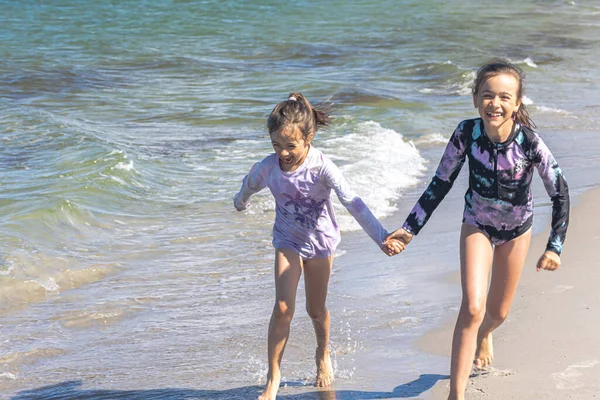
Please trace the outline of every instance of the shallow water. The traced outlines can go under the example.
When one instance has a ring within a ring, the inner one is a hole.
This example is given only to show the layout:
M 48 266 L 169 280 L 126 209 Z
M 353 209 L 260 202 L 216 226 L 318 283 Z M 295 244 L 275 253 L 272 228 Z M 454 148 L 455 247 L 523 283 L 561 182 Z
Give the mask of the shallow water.
M 600 39 L 600 7 L 586 3 L 555 1 L 493 3 L 469 1 L 244 2 L 176 1 L 84 3 L 65 0 L 50 2 L 0 2 L 0 169 L 0 389 L 7 398 L 252 398 L 266 376 L 266 332 L 273 298 L 271 229 L 275 205 L 268 192 L 257 195 L 249 212 L 236 213 L 231 201 L 249 167 L 272 151 L 264 127 L 267 113 L 291 91 L 301 90 L 312 102 L 331 101 L 336 119 L 330 130 L 318 133 L 314 143 L 339 165 L 350 182 L 388 229 L 396 229 L 430 178 L 447 139 L 460 120 L 476 116 L 469 94 L 475 68 L 494 56 L 507 57 L 527 71 L 527 104 L 543 136 L 562 166 L 574 195 L 600 183 L 598 70 Z M 387 259 L 340 207 L 344 238 L 336 256 L 328 303 L 333 316 L 332 341 L 339 399 L 416 397 L 447 371 L 447 359 L 418 352 L 413 341 L 456 309 L 459 288 L 448 277 L 456 272 L 457 230 L 465 184 L 463 175 L 411 249 L 398 258 Z M 314 333 L 304 310 L 303 284 L 284 363 L 285 398 L 314 398 Z M 538 232 L 548 227 L 549 201 L 538 178 L 535 185 Z

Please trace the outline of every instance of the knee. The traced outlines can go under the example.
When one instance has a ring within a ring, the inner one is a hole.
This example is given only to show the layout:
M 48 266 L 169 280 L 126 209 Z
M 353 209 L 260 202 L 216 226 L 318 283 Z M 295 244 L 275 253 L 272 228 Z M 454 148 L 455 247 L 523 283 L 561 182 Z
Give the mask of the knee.
M 504 322 L 508 316 L 509 310 L 508 308 L 498 307 L 488 307 L 487 312 L 487 317 L 497 324 L 500 324 Z
M 483 320 L 486 312 L 486 308 L 484 303 L 473 302 L 475 303 L 463 303 L 460 310 L 459 318 L 461 318 L 465 324 L 470 325 L 474 325 L 479 326 Z
M 327 309 L 324 305 L 321 307 L 317 307 L 311 306 L 307 304 L 307 305 L 306 309 L 309 316 L 313 321 L 319 321 L 323 320 L 326 316 L 328 311 Z
M 294 314 L 294 305 L 288 303 L 284 301 L 276 301 L 273 311 L 273 317 L 279 320 L 284 320 L 291 321 Z

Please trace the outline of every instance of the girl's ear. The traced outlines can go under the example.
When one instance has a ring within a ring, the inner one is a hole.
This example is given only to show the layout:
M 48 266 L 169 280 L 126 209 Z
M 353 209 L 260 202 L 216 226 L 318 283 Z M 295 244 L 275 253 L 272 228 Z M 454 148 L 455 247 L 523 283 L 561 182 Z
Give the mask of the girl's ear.
M 475 94 L 473 94 L 473 100 L 474 108 L 478 108 L 477 99 L 477 95 Z
M 306 144 L 310 144 L 312 141 L 314 137 L 314 133 L 311 133 L 306 137 L 305 142 Z

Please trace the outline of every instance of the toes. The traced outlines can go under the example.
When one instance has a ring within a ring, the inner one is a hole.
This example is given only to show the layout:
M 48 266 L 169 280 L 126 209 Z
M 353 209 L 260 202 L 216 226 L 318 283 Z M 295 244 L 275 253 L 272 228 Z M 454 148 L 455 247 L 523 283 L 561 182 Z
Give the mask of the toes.
M 325 387 L 329 386 L 332 382 L 332 379 L 328 377 L 324 378 L 322 378 L 318 380 L 316 386 L 319 387 Z
M 478 358 L 474 361 L 474 365 L 476 369 L 484 369 L 488 367 L 492 364 L 492 359 L 491 357 L 488 357 L 484 358 Z

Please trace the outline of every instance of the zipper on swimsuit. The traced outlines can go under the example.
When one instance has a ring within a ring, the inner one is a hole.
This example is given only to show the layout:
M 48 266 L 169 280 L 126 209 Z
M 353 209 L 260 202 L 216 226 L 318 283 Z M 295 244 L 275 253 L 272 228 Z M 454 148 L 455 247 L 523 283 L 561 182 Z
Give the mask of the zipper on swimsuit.
M 496 198 L 500 198 L 499 189 L 499 179 L 497 170 L 498 152 L 498 148 L 499 144 L 497 143 L 493 143 L 494 145 L 494 172 L 496 183 L 495 181 L 496 191 Z

